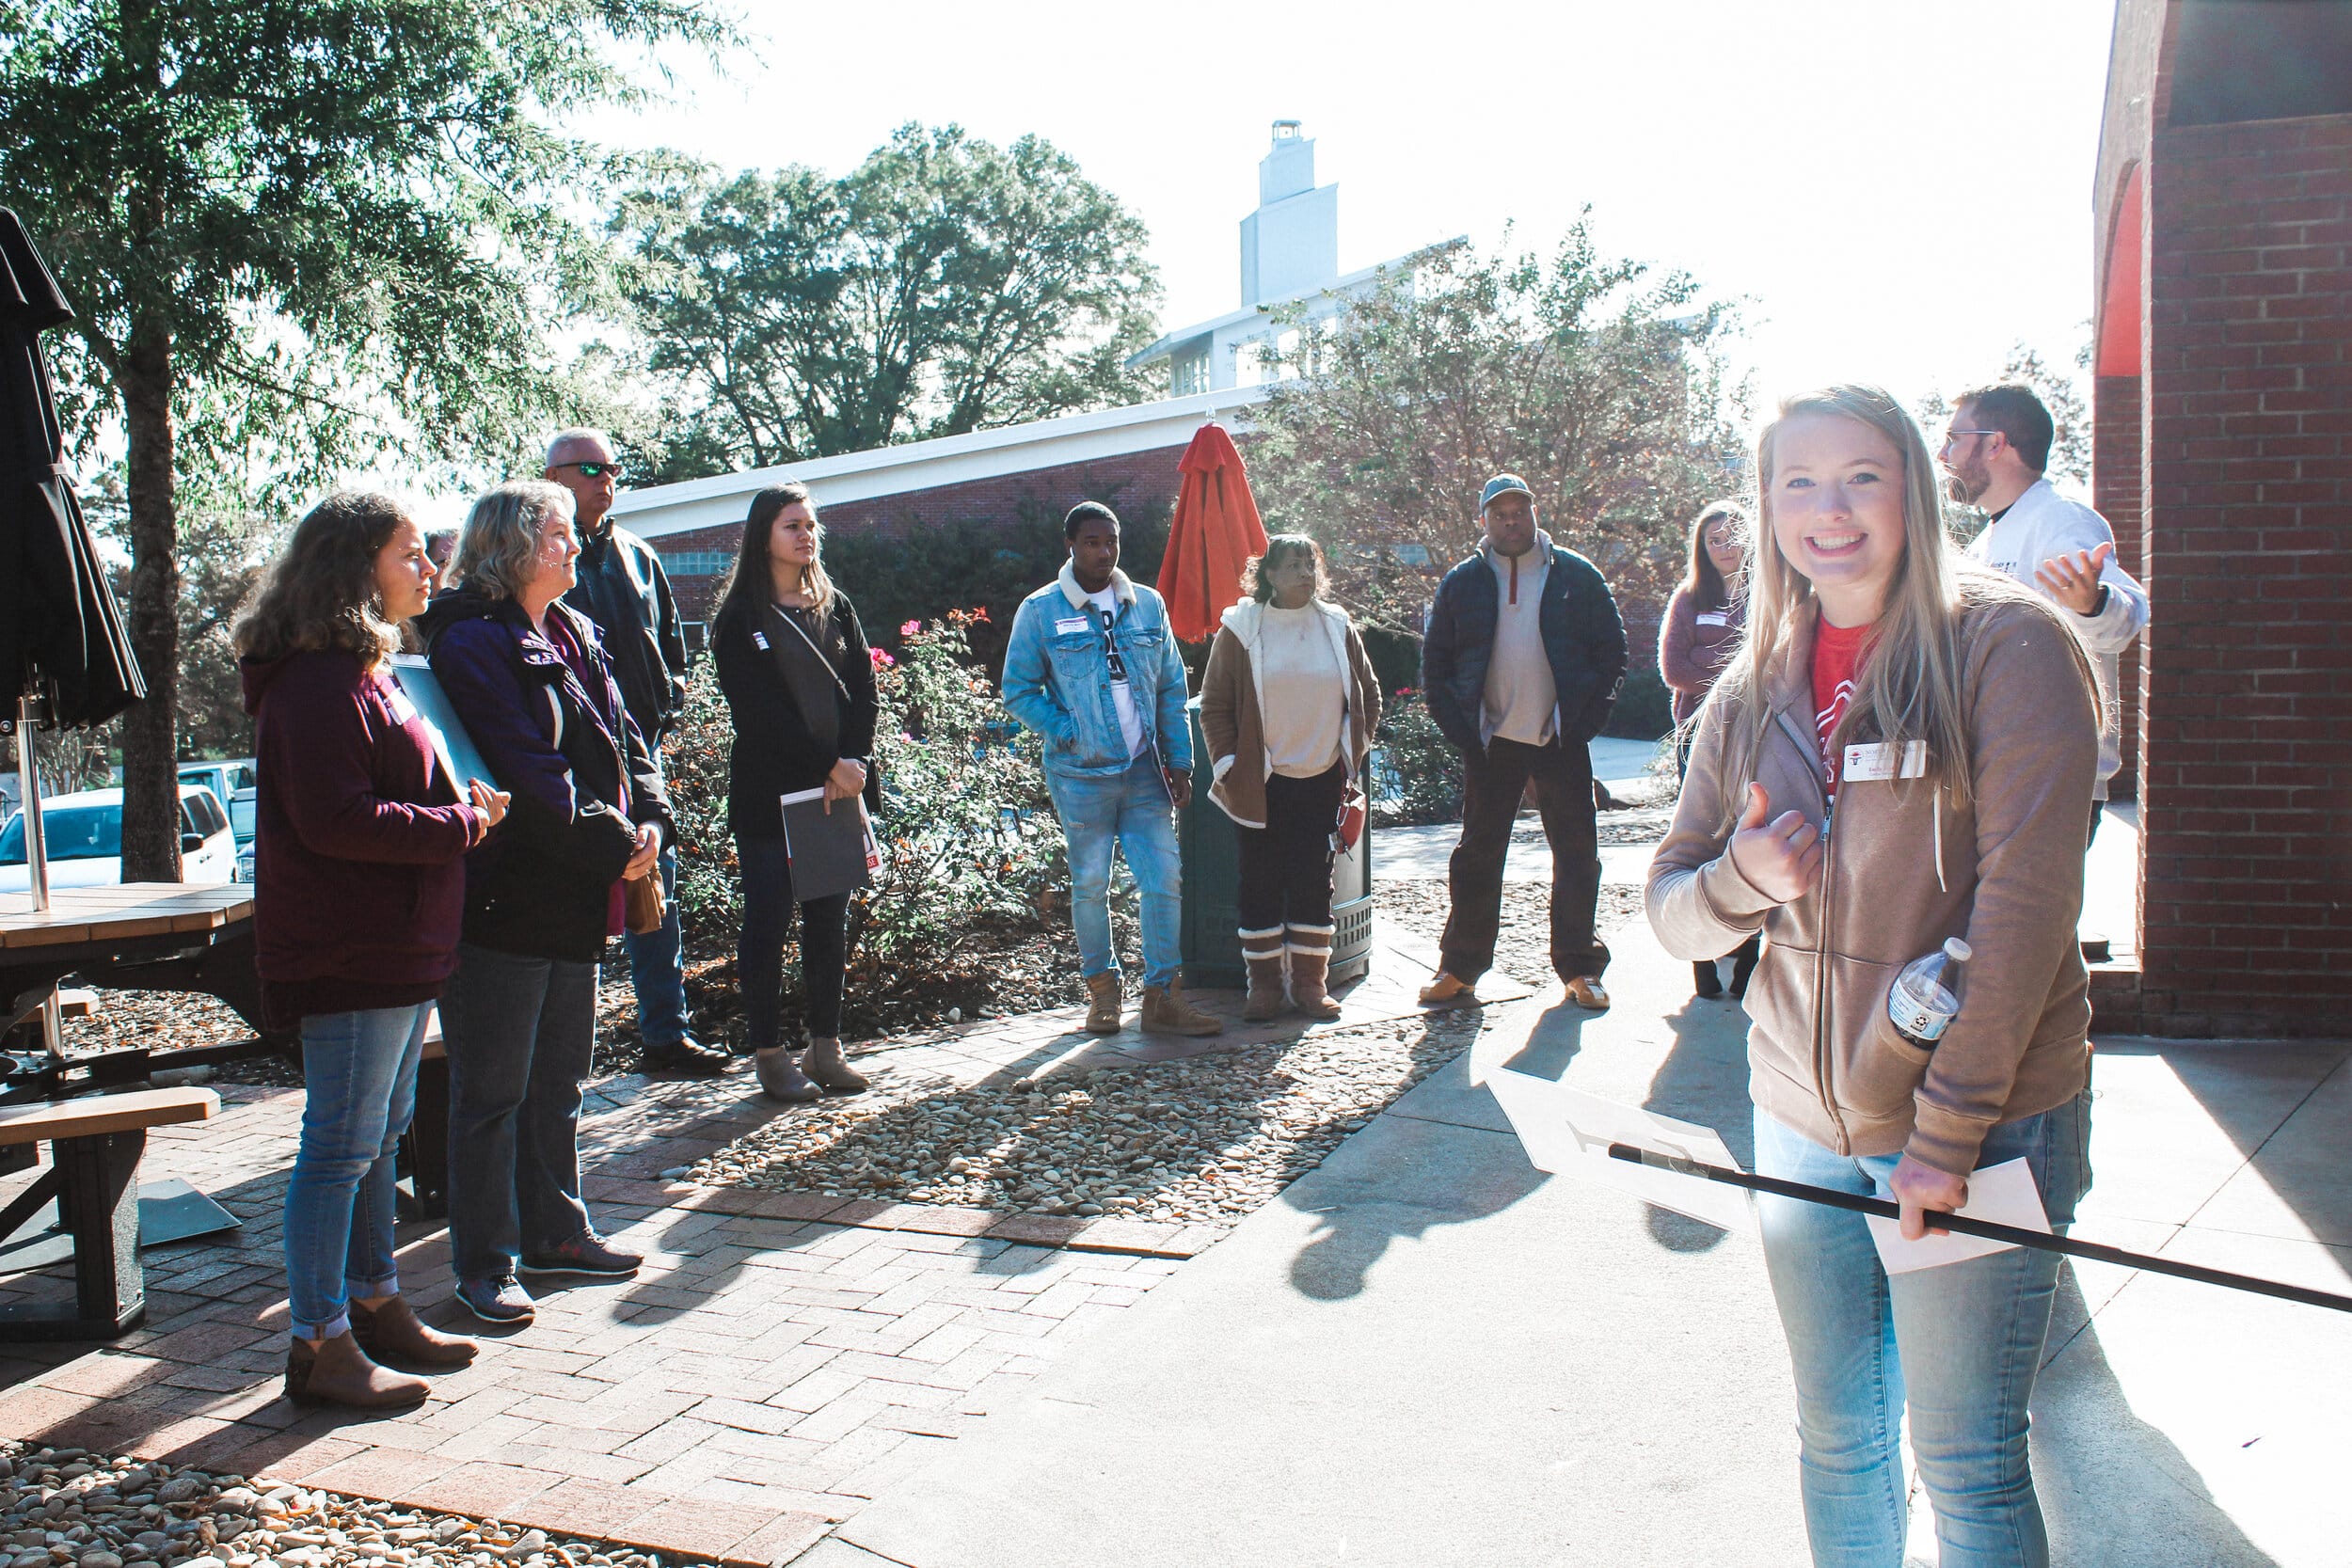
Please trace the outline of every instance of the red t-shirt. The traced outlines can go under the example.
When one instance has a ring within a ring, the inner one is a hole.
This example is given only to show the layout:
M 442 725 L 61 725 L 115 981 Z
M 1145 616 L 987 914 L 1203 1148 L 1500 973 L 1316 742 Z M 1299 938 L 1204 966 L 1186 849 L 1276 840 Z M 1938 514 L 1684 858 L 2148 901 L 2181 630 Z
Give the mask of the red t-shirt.
M 1824 768 L 1825 793 L 1833 805 L 1840 780 L 1842 756 L 1832 748 L 1832 737 L 1851 702 L 1871 625 L 1843 628 L 1831 626 L 1825 620 L 1818 623 L 1811 669 L 1812 694 L 1817 715 L 1817 735 Z

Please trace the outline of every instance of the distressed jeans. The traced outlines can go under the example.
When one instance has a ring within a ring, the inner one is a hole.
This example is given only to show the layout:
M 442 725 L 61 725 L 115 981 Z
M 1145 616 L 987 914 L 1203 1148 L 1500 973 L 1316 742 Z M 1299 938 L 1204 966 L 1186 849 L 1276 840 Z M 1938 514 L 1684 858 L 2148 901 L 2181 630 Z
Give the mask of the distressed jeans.
M 1165 986 L 1177 975 L 1181 962 L 1181 862 L 1170 797 L 1154 752 L 1148 749 L 1123 774 L 1107 777 L 1062 776 L 1047 770 L 1048 788 L 1065 831 L 1071 869 L 1073 916 L 1083 977 L 1119 971 L 1107 906 L 1114 851 L 1122 851 L 1141 895 L 1141 936 L 1145 986 Z
M 348 1303 L 398 1292 L 395 1259 L 395 1149 L 413 1115 L 421 1043 L 432 1003 L 407 1006 L 311 1015 L 300 1021 L 306 1094 L 299 1145 L 284 1200 L 284 1247 L 293 1336 L 311 1340 L 336 1338 L 349 1330 Z
M 2027 1460 L 2028 1404 L 2046 1340 L 2059 1255 L 2021 1247 L 1890 1277 L 1883 1269 L 1864 1215 L 1792 1198 L 1757 1195 L 1766 1262 L 1789 1349 L 1798 1398 L 1803 1500 L 1815 1568 L 1900 1568 L 1905 1557 L 1908 1497 L 1899 1440 L 1907 1406 L 1920 1478 L 1935 1511 L 1941 1568 L 2048 1568 L 2048 1544 Z M 2064 1230 L 2088 1185 L 2089 1094 L 2051 1111 L 1995 1127 L 1984 1141 L 1978 1168 L 2026 1157 L 2053 1227 Z M 1757 1111 L 1754 1119 L 1757 1174 L 1884 1198 L 1899 1156 L 1840 1157 Z
M 514 1272 L 519 1258 L 549 1251 L 592 1230 L 580 1190 L 577 1137 L 582 1082 L 591 1069 L 598 965 L 508 954 L 465 942 L 440 1005 L 450 1077 L 450 1227 L 453 1268 L 459 1279 L 497 1279 Z

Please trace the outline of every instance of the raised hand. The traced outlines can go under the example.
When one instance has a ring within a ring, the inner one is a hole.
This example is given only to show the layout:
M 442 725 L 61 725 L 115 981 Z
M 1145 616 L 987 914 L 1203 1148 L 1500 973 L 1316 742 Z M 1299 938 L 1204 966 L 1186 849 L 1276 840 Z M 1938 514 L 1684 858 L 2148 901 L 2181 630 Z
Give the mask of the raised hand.
M 2113 542 L 2103 542 L 2092 549 L 2056 556 L 2036 569 L 2036 580 L 2060 604 L 2078 615 L 2090 616 L 2098 608 L 2101 570 L 2116 550 Z
M 1745 880 L 1778 903 L 1789 903 L 1809 891 L 1818 879 L 1825 851 L 1818 830 L 1799 813 L 1789 810 L 1768 821 L 1769 795 L 1761 784 L 1750 783 L 1748 801 L 1725 851 Z

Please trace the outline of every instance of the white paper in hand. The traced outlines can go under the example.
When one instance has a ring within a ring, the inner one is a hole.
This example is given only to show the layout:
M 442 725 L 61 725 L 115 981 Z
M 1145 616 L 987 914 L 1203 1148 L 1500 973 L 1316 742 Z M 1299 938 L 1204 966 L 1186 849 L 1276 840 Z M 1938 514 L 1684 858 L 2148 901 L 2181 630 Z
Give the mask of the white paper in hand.
M 1630 1107 L 1546 1079 L 1498 1069 L 1486 1085 L 1508 1117 L 1532 1164 L 1541 1170 L 1599 1181 L 1657 1205 L 1726 1230 L 1748 1230 L 1754 1221 L 1746 1194 L 1739 1188 L 1609 1157 L 1612 1142 L 1733 1170 L 1739 1167 L 1715 1130 Z
M 1965 1216 L 2049 1234 L 2052 1230 L 2026 1159 L 2019 1158 L 1977 1170 L 1968 1179 L 1969 1201 L 1956 1212 Z M 1894 1275 L 1966 1260 L 2011 1247 L 2014 1243 L 1953 1233 L 1904 1241 L 1898 1220 L 1866 1216 L 1885 1272 Z M 1892 1194 L 1883 1190 L 1877 1196 L 1892 1200 Z

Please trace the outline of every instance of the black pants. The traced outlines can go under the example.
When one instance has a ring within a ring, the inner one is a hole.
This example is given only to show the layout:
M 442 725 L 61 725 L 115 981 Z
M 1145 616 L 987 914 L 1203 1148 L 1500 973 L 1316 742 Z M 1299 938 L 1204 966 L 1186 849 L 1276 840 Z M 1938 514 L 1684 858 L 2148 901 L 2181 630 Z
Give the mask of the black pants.
M 1331 839 L 1346 783 L 1344 765 L 1336 763 L 1323 774 L 1305 779 L 1275 774 L 1266 780 L 1266 828 L 1239 828 L 1238 926 L 1244 933 L 1260 932 L 1284 927 L 1326 930 L 1333 925 L 1333 857 Z
M 1550 908 L 1550 958 L 1556 973 L 1563 981 L 1603 974 L 1611 954 L 1594 932 L 1600 876 L 1589 752 L 1583 744 L 1557 739 L 1540 749 L 1496 737 L 1482 755 L 1466 752 L 1464 810 L 1461 836 L 1449 863 L 1450 913 L 1441 944 L 1444 970 L 1462 981 L 1474 981 L 1493 966 L 1504 863 L 1518 803 L 1531 782 L 1554 864 Z
M 737 837 L 743 907 L 738 951 L 738 975 L 747 1024 L 748 1043 L 755 1052 L 786 1043 L 780 1039 L 784 947 L 795 908 L 785 838 Z M 822 1038 L 839 1036 L 845 980 L 847 893 L 799 904 L 803 982 L 810 1035 Z

